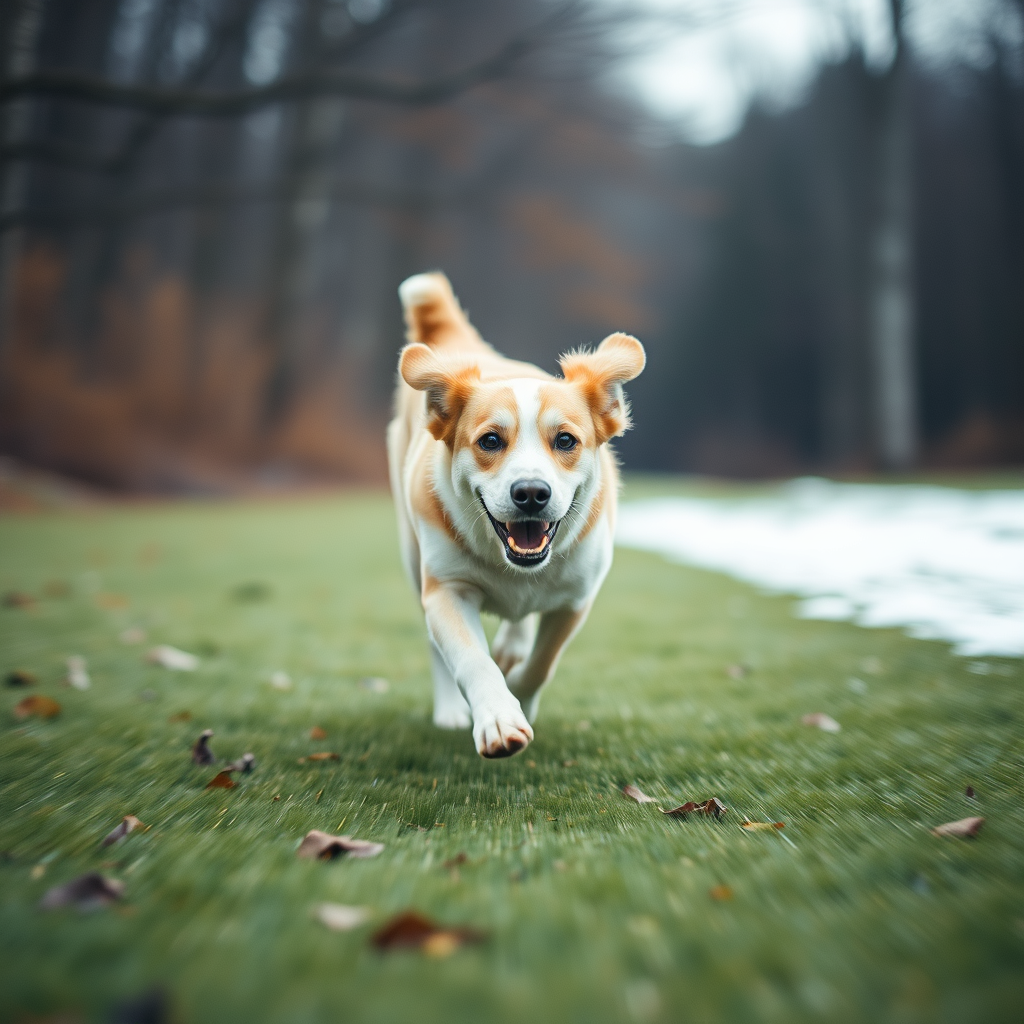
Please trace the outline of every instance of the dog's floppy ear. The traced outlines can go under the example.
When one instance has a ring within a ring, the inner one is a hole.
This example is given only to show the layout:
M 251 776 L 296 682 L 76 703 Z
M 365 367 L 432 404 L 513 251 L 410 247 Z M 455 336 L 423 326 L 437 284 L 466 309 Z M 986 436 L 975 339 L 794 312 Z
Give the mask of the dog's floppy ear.
M 436 439 L 443 440 L 451 447 L 454 441 L 456 424 L 474 386 L 480 379 L 479 366 L 463 359 L 439 355 L 425 344 L 412 342 L 403 349 L 399 363 L 399 372 L 407 384 L 415 390 L 425 392 L 427 403 L 427 428 Z
M 629 408 L 623 393 L 622 385 L 638 376 L 645 366 L 646 358 L 643 346 L 635 337 L 621 333 L 615 333 L 604 339 L 595 352 L 573 352 L 562 356 L 559 362 L 565 379 L 581 387 L 590 406 L 594 420 L 599 445 L 613 437 L 621 435 L 630 427 Z

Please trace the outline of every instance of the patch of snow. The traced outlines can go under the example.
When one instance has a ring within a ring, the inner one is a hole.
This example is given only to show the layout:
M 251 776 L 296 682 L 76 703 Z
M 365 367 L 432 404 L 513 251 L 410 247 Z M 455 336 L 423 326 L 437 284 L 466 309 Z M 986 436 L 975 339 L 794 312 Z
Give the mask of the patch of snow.
M 957 654 L 968 656 L 1024 656 L 1024 490 L 970 491 L 933 486 L 849 484 L 801 478 L 768 496 L 748 499 L 662 498 L 626 503 L 620 509 L 616 540 L 619 545 L 656 552 L 674 561 L 722 571 L 775 593 L 791 593 L 803 598 L 796 613 L 805 619 L 850 620 L 869 627 L 904 627 L 913 637 L 951 641 Z

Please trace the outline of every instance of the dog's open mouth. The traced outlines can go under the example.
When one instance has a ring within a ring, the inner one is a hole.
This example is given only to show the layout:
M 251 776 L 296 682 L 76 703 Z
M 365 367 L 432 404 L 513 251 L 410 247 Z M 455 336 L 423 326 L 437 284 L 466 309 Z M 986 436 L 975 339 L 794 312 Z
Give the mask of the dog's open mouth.
M 542 562 L 547 558 L 560 521 L 553 522 L 533 519 L 515 520 L 502 523 L 494 518 L 484 505 L 485 510 L 495 531 L 504 544 L 506 556 L 514 564 L 522 566 L 533 566 Z

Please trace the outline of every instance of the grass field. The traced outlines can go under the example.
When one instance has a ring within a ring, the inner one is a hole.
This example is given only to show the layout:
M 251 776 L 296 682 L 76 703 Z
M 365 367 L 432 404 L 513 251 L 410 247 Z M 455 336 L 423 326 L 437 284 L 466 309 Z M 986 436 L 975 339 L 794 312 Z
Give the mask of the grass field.
M 433 729 L 422 616 L 400 571 L 388 498 L 360 494 L 295 502 L 116 508 L 0 520 L 0 589 L 36 595 L 34 607 L 0 607 L 0 670 L 31 669 L 64 710 L 55 720 L 16 722 L 11 711 L 28 690 L 0 690 L 0 1020 L 108 1020 L 111 1006 L 156 984 L 166 989 L 176 1022 L 659 1022 L 1010 1022 L 1024 1018 L 1024 675 L 1020 661 L 988 659 L 989 674 L 977 674 L 943 645 L 843 624 L 794 620 L 789 599 L 764 597 L 731 580 L 622 550 L 594 611 L 543 700 L 534 744 L 516 759 L 482 762 L 468 736 Z M 487 942 L 440 959 L 413 952 L 378 954 L 367 942 L 374 927 L 405 908 L 490 933 Z M 46 889 L 95 868 L 127 884 L 123 902 L 92 914 L 37 909 Z M 377 859 L 312 862 L 295 858 L 297 842 L 313 827 L 386 843 Z M 222 759 L 253 751 L 258 767 L 231 791 L 204 789 L 214 770 L 192 765 L 188 748 L 206 726 Z M 716 795 L 731 809 L 721 822 L 671 819 L 618 793 L 634 782 L 665 806 Z M 320 900 L 373 907 L 370 923 L 350 933 L 331 932 L 310 915 Z M 148 644 L 169 643 L 201 655 L 199 671 L 181 674 L 143 663 Z M 928 827 L 977 813 L 988 819 L 977 840 L 936 839 Z M 67 655 L 87 657 L 93 685 L 85 692 L 61 686 Z M 151 827 L 104 851 L 99 840 L 129 812 Z M 801 715 L 823 710 L 843 724 L 837 735 L 801 726 Z M 785 822 L 783 832 L 743 832 L 742 817 Z M 129 625 L 146 628 L 146 646 L 124 645 L 117 637 Z M 366 675 L 390 680 L 386 694 L 359 685 Z M 275 670 L 292 676 L 289 692 L 268 685 Z M 299 762 L 319 750 L 338 752 L 339 761 Z M 709 890 L 724 884 L 733 899 L 713 900 Z M 726 669 L 741 662 L 751 670 L 739 679 Z

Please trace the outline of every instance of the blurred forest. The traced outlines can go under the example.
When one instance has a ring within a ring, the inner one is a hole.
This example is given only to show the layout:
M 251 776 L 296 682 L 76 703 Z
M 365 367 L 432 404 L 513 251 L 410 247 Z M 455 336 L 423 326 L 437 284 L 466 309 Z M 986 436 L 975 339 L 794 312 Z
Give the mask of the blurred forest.
M 118 488 L 199 493 L 246 485 L 282 486 L 313 479 L 383 481 L 384 435 L 402 329 L 396 286 L 410 272 L 444 268 L 484 336 L 502 350 L 554 370 L 557 353 L 624 329 L 646 342 L 649 369 L 631 388 L 637 428 L 619 446 L 629 468 L 746 476 L 1024 464 L 1024 52 L 1019 39 L 992 33 L 988 60 L 971 65 L 925 66 L 906 43 L 901 0 L 891 1 L 896 57 L 880 71 L 857 50 L 822 69 L 802 104 L 782 112 L 753 106 L 740 133 L 717 146 L 690 146 L 608 78 L 629 45 L 631 12 L 576 0 L 10 0 L 0 7 L 0 188 L 0 451 L 28 463 Z M 1024 27 L 1024 0 L 1001 1 Z M 685 10 L 664 29 L 687 32 Z

